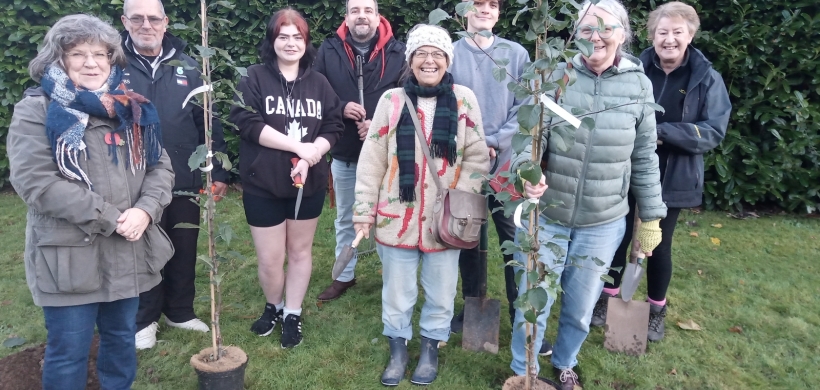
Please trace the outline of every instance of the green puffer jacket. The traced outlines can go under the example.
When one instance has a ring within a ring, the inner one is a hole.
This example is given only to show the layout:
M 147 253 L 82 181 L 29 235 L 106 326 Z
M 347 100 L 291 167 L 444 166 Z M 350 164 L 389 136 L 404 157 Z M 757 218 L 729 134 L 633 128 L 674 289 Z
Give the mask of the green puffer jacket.
M 666 217 L 666 207 L 662 200 L 658 159 L 655 153 L 657 137 L 655 117 L 653 109 L 643 104 L 632 104 L 591 115 L 595 122 L 595 129 L 589 130 L 582 127 L 576 131 L 575 143 L 568 151 L 561 151 L 555 142 L 548 142 L 548 166 L 544 173 L 548 187 L 541 200 L 546 202 L 561 201 L 561 205 L 546 208 L 541 212 L 547 217 L 571 228 L 600 225 L 622 218 L 628 213 L 627 192 L 630 188 L 637 201 L 641 220 L 650 221 Z M 631 102 L 654 102 L 651 83 L 644 73 L 643 67 L 637 58 L 627 55 L 623 56 L 617 64 L 598 76 L 585 67 L 579 54 L 572 61 L 578 80 L 560 97 L 559 104 L 566 109 L 579 108 L 592 112 Z M 532 158 L 529 148 L 514 159 L 514 169 L 524 161 Z M 556 80 L 563 77 L 563 69 L 555 72 Z

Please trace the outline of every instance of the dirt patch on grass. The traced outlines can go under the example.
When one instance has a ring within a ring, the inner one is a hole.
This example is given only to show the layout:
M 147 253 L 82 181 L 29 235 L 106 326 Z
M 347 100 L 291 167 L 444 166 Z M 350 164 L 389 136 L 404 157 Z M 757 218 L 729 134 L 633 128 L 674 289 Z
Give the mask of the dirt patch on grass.
M 525 384 L 525 376 L 514 376 L 506 380 L 503 386 L 503 390 L 522 390 L 526 389 Z M 557 388 L 547 382 L 543 381 L 540 377 L 539 380 L 532 384 L 534 385 L 531 387 L 535 390 L 557 390 Z
M 19 352 L 0 359 L 0 390 L 35 390 L 42 389 L 42 370 L 45 348 L 45 343 L 37 346 L 28 348 Z M 96 335 L 93 339 L 88 364 L 88 369 L 87 390 L 99 390 L 100 386 L 96 370 L 96 363 L 99 344 L 99 339 Z

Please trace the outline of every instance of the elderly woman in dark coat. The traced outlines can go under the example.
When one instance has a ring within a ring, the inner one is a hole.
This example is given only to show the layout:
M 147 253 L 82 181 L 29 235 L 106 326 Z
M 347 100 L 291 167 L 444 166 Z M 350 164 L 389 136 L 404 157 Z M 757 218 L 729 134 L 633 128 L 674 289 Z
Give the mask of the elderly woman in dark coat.
M 169 160 L 162 147 L 156 108 L 142 96 L 128 91 L 121 81 L 124 59 L 117 30 L 98 18 L 86 15 L 70 15 L 59 20 L 46 35 L 41 50 L 29 65 L 30 76 L 42 86 L 29 92 L 15 107 L 7 141 L 12 185 L 28 206 L 25 251 L 26 278 L 35 304 L 42 307 L 48 333 L 42 379 L 44 389 L 85 389 L 88 355 L 96 324 L 100 337 L 97 371 L 102 387 L 108 389 L 129 389 L 136 375 L 135 324 L 139 293 L 159 284 L 159 271 L 174 252 L 166 234 L 157 226 L 163 209 L 170 202 L 174 175 Z
M 703 197 L 704 175 L 704 154 L 718 146 L 725 136 L 732 109 L 728 93 L 722 78 L 702 52 L 690 45 L 700 25 L 696 9 L 686 4 L 676 1 L 663 4 L 649 14 L 647 26 L 653 46 L 644 50 L 640 57 L 647 75 L 652 83 L 656 102 L 664 108 L 666 112 L 656 112 L 658 143 L 657 154 L 659 158 L 663 200 L 668 207 L 667 216 L 659 223 L 663 233 L 662 240 L 647 262 L 647 294 L 651 309 L 648 330 L 648 341 L 661 341 L 665 336 L 666 297 L 672 274 L 672 238 L 681 209 L 700 205 Z M 610 271 L 614 283 L 607 283 L 596 305 L 591 322 L 593 326 L 603 326 L 606 322 L 608 298 L 620 292 L 621 272 Z M 630 211 L 627 217 L 626 233 L 612 263 L 613 268 L 621 268 L 626 264 L 627 248 L 632 238 L 632 223 L 636 209 L 634 197 L 629 199 Z

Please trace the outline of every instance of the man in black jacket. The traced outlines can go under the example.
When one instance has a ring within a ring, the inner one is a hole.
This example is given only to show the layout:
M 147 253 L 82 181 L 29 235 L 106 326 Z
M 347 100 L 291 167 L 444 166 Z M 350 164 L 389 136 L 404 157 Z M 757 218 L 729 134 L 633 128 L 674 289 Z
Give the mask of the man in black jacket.
M 378 6 L 375 0 L 348 0 L 345 20 L 333 35 L 322 43 L 313 68 L 325 76 L 340 99 L 343 110 L 345 130 L 344 134 L 331 150 L 333 161 L 331 167 L 337 208 L 336 229 L 336 257 L 345 244 L 349 245 L 355 237 L 352 221 L 352 210 L 358 158 L 379 99 L 385 91 L 396 87 L 406 65 L 405 56 L 405 45 L 394 38 L 389 22 L 378 14 Z M 337 298 L 356 283 L 354 271 L 357 260 L 355 257 L 336 280 L 317 297 L 321 301 L 329 301 Z M 364 102 L 360 102 L 358 78 L 362 78 Z M 362 75 L 357 72 L 357 60 L 362 62 Z
M 183 53 L 186 43 L 165 31 L 168 23 L 161 0 L 125 0 L 121 20 L 126 30 L 122 32 L 123 47 L 128 61 L 123 80 L 129 89 L 141 94 L 154 103 L 159 113 L 164 148 L 170 157 L 175 175 L 174 192 L 180 191 L 196 193 L 202 188 L 202 179 L 200 170 L 191 171 L 187 162 L 197 146 L 204 143 L 204 116 L 202 108 L 191 102 L 183 108 L 182 103 L 190 91 L 203 84 L 198 70 L 168 65 L 169 61 L 177 60 L 196 68 L 196 61 Z M 136 346 L 139 350 L 155 346 L 159 318 L 163 312 L 168 326 L 207 332 L 210 327 L 197 318 L 193 309 L 196 254 L 198 229 L 174 229 L 175 225 L 182 223 L 199 224 L 199 207 L 186 196 L 174 196 L 161 218 L 160 225 L 167 233 L 175 248 L 175 253 L 162 271 L 163 281 L 153 289 L 141 294 L 137 320 Z M 212 172 L 216 195 L 224 195 L 229 174 L 218 166 Z M 226 148 L 219 122 L 215 120 L 212 132 L 213 150 L 225 152 Z

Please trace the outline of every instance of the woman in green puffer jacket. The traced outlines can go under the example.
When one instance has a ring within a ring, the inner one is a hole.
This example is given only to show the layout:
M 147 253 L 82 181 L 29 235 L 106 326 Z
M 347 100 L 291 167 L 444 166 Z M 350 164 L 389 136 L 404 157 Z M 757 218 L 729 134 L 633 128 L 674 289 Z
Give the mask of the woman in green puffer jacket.
M 653 103 L 652 87 L 639 60 L 626 53 L 625 47 L 631 38 L 627 12 L 618 0 L 602 0 L 596 5 L 585 3 L 576 26 L 576 38 L 589 40 L 595 48 L 591 56 L 575 55 L 571 64 L 578 78 L 560 97 L 557 103 L 570 112 L 574 108 L 596 113 L 588 116 L 596 121 L 593 129 L 582 125 L 575 133 L 575 142 L 562 151 L 557 135 L 550 135 L 544 144 L 547 151 L 537 151 L 548 164 L 538 185 L 524 185 L 527 198 L 540 198 L 547 203 L 561 202 L 559 206 L 543 209 L 538 222 L 543 229 L 539 236 L 563 248 L 564 256 L 557 256 L 545 245 L 540 246 L 540 259 L 552 272 L 557 273 L 564 293 L 559 321 L 558 336 L 553 348 L 552 363 L 562 387 L 571 389 L 581 383 L 574 369 L 577 364 L 577 355 L 588 333 L 593 308 L 603 288 L 600 276 L 606 272 L 625 231 L 625 216 L 628 212 L 627 193 L 630 189 L 638 203 L 643 231 L 639 233 L 644 251 L 650 252 L 660 239 L 658 221 L 666 216 L 666 207 L 662 201 L 658 161 L 655 151 L 657 138 L 654 111 L 647 103 Z M 525 335 L 522 310 L 517 310 L 513 334 L 511 367 L 517 375 L 525 375 Z M 555 298 L 551 297 L 542 315 L 537 318 L 539 334 L 535 335 L 535 351 L 539 350 L 549 311 Z M 531 159 L 531 151 L 527 150 L 513 160 L 514 171 L 524 161 Z M 516 253 L 516 260 L 523 264 L 526 260 L 526 253 Z M 526 292 L 526 278 L 521 278 L 520 293 Z M 563 68 L 555 72 L 556 79 L 563 77 Z M 602 260 L 604 264 L 596 264 L 594 258 Z M 604 23 L 599 28 L 599 17 Z

